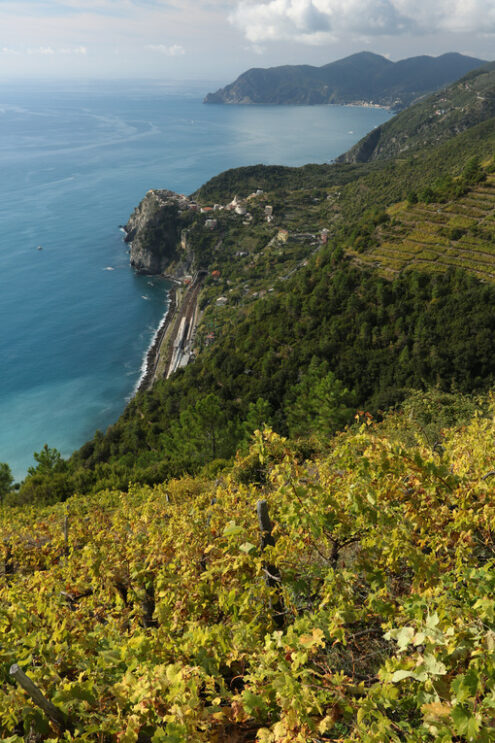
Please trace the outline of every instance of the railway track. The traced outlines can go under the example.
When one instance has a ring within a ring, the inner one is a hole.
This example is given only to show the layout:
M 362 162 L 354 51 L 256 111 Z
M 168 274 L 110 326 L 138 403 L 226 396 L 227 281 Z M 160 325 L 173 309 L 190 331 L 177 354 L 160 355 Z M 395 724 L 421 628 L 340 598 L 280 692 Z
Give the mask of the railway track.
M 184 298 L 174 324 L 173 330 L 168 345 L 168 357 L 163 374 L 165 378 L 169 377 L 176 371 L 183 366 L 187 365 L 190 357 L 193 337 L 196 326 L 197 306 L 197 302 L 201 286 L 204 273 L 196 275 Z

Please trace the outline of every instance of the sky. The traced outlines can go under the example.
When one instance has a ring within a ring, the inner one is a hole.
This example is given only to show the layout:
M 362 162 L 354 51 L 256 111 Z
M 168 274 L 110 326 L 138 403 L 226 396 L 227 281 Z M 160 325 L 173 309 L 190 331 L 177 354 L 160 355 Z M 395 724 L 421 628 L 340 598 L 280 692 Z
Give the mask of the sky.
M 491 61 L 495 58 L 495 0 L 0 0 L 0 79 L 52 77 L 89 79 L 144 78 L 167 80 L 213 80 L 227 84 L 248 68 L 290 64 L 322 65 L 356 52 L 367 50 L 382 54 L 393 60 L 423 54 L 438 55 L 452 50 Z

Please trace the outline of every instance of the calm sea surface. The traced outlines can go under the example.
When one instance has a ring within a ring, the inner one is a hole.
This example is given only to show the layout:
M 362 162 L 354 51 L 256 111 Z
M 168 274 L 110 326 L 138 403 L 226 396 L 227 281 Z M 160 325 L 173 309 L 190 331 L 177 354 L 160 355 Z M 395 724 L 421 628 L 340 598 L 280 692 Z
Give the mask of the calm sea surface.
M 159 280 L 135 276 L 128 265 L 127 247 L 119 228 L 150 187 L 163 187 L 189 194 L 215 174 L 232 167 L 256 163 L 296 165 L 330 161 L 390 115 L 382 110 L 348 107 L 204 106 L 200 99 L 220 83 L 185 86 L 121 83 L 66 86 L 50 84 L 0 85 L 0 461 L 8 462 L 17 478 L 22 477 L 45 442 L 67 455 L 95 433 L 117 419 L 139 379 L 145 354 L 167 305 L 167 284 Z

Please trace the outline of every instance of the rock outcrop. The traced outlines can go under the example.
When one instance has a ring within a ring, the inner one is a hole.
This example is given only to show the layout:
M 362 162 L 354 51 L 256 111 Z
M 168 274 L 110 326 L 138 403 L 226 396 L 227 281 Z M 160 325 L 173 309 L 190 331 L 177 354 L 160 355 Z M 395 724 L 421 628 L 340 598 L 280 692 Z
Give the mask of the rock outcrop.
M 171 267 L 175 267 L 184 260 L 183 252 L 180 247 L 181 229 L 179 217 L 179 211 L 184 197 L 171 191 L 154 189 L 149 191 L 139 205 L 134 211 L 125 227 L 126 235 L 126 242 L 130 242 L 130 261 L 135 270 L 144 274 L 169 274 L 173 272 Z

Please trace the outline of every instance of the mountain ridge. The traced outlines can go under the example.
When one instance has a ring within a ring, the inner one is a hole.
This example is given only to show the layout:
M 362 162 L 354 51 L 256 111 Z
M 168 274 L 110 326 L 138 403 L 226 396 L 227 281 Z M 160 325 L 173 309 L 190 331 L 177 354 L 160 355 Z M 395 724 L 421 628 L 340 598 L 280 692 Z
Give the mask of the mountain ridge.
M 400 110 L 419 98 L 452 82 L 484 64 L 483 60 L 455 53 L 448 53 L 435 58 L 424 55 L 393 62 L 382 56 L 371 52 L 361 52 L 319 67 L 308 65 L 287 65 L 269 68 L 252 68 L 243 73 L 232 83 L 205 97 L 204 102 L 210 104 L 293 104 L 306 105 L 329 104 L 368 104 Z

